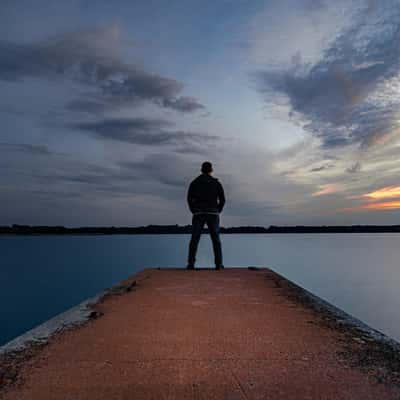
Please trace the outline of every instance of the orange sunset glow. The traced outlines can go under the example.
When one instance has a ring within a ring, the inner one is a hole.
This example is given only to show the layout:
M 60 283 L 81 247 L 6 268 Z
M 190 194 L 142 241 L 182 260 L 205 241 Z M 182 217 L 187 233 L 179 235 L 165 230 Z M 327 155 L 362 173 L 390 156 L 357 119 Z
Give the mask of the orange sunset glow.
M 348 198 L 357 199 L 363 198 L 369 200 L 369 202 L 353 207 L 346 208 L 341 210 L 347 211 L 368 210 L 391 210 L 400 209 L 400 186 L 391 185 L 393 186 L 387 186 L 377 190 L 357 196 L 352 196 Z M 393 198 L 398 198 L 397 200 L 378 202 L 373 202 L 376 200 L 395 199 Z
M 389 186 L 382 188 L 372 192 L 363 195 L 360 197 L 364 197 L 372 199 L 382 199 L 400 197 L 400 186 Z M 392 202 L 395 203 L 397 202 Z
M 358 206 L 346 208 L 342 209 L 342 211 L 352 211 L 373 210 L 393 210 L 400 209 L 400 201 L 389 201 L 391 202 L 370 203 L 362 204 Z
M 324 185 L 321 185 L 319 190 L 313 193 L 312 192 L 312 196 L 321 196 L 331 194 L 337 192 L 338 190 L 337 186 L 334 184 L 328 184 Z
M 392 201 L 390 202 L 375 203 L 365 204 L 359 207 L 362 209 L 371 210 L 387 210 L 400 209 L 400 201 Z

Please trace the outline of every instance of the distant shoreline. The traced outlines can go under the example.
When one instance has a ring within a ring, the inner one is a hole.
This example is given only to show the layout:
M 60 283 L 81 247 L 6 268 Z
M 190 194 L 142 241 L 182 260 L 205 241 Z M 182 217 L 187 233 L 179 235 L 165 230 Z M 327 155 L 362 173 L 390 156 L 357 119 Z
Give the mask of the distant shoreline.
M 191 234 L 191 225 L 180 226 L 178 225 L 152 225 L 133 227 L 81 227 L 69 228 L 62 226 L 41 226 L 19 225 L 15 224 L 11 226 L 0 226 L 0 235 L 105 235 L 127 235 L 150 234 Z M 260 226 L 252 226 L 220 227 L 221 234 L 271 234 L 294 233 L 393 233 L 400 232 L 400 225 L 361 225 L 339 226 L 274 226 L 272 225 L 267 228 Z M 206 227 L 203 232 L 208 232 Z

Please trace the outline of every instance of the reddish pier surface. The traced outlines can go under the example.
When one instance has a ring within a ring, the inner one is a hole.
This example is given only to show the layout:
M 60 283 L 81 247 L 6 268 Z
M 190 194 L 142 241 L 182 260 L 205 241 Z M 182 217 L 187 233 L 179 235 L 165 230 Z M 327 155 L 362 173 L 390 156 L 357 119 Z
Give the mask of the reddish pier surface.
M 251 270 L 243 268 L 227 268 L 221 271 L 210 269 L 195 270 L 150 268 L 143 271 L 123 283 L 122 289 L 105 296 L 95 307 L 99 316 L 76 328 L 66 330 L 51 337 L 49 343 L 34 351 L 18 369 L 18 380 L 0 388 L 0 399 L 17 400 L 149 399 L 349 399 L 400 399 L 400 388 L 395 382 L 379 378 L 380 365 L 366 369 L 352 363 L 353 355 L 363 350 L 364 339 L 353 338 L 354 345 L 349 346 L 349 335 L 325 323 L 325 316 L 297 300 L 292 290 L 279 275 L 266 268 Z

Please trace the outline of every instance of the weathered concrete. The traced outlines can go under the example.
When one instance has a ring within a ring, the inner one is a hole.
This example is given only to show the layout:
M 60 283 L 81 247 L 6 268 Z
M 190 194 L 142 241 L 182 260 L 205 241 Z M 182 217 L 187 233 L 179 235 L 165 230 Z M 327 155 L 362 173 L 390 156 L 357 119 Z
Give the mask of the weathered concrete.
M 221 271 L 206 269 L 191 271 L 180 269 L 146 269 L 100 299 L 94 307 L 97 312 L 86 324 L 54 334 L 47 344 L 8 354 L 0 363 L 0 372 L 6 368 L 16 372 L 4 377 L 0 397 L 5 400 L 110 399 L 380 399 L 399 399 L 398 370 L 399 353 L 393 343 L 377 342 L 373 336 L 340 318 L 331 310 L 324 308 L 299 288 L 267 269 L 251 270 L 234 268 Z

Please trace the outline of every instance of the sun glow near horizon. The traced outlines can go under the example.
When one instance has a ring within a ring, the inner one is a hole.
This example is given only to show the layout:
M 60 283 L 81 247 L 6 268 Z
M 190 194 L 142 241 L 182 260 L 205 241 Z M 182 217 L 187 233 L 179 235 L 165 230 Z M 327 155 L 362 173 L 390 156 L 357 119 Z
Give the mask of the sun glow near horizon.
M 357 205 L 353 207 L 343 208 L 342 211 L 355 211 L 372 210 L 376 211 L 383 210 L 395 210 L 400 209 L 400 186 L 393 185 L 391 186 L 387 186 L 380 189 L 357 196 L 352 196 L 348 198 L 355 199 L 367 199 L 367 202 Z M 378 201 L 380 200 L 384 200 L 387 199 L 395 199 L 391 201 Z
M 379 200 L 377 199 L 395 198 L 399 197 L 400 199 L 400 186 L 396 186 L 392 185 L 394 186 L 388 186 L 365 194 L 360 197 L 374 199 Z

